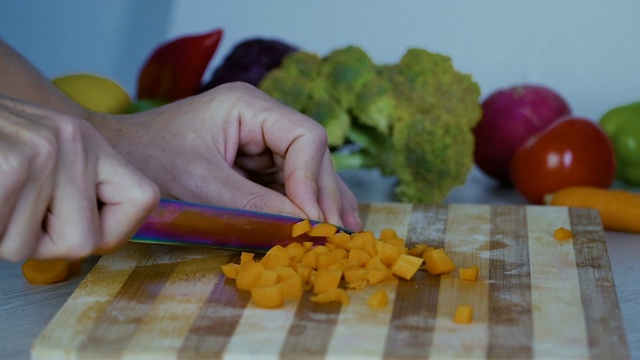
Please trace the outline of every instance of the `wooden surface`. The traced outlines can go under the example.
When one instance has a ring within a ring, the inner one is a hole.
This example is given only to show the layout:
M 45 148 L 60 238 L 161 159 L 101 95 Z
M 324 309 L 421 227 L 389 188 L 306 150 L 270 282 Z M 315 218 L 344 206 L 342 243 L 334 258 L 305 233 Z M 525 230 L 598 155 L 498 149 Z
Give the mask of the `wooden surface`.
M 413 279 L 384 285 L 390 293 L 390 306 L 376 311 L 365 306 L 365 299 L 374 288 L 350 292 L 351 305 L 311 303 L 308 294 L 298 301 L 289 301 L 282 309 L 266 310 L 256 308 L 245 293 L 237 291 L 220 273 L 219 265 L 237 258 L 238 253 L 209 249 L 129 244 L 117 253 L 101 259 L 33 344 L 32 357 L 46 359 L 75 357 L 82 358 L 215 358 L 280 357 L 293 359 L 315 357 L 350 359 L 355 357 L 400 359 L 453 357 L 470 358 L 626 358 L 630 356 L 603 232 L 596 212 L 582 209 L 502 205 L 456 205 L 428 207 L 386 203 L 364 206 L 365 228 L 376 232 L 385 227 L 393 227 L 410 242 L 443 246 L 459 266 L 480 266 L 479 282 L 465 282 L 457 279 L 456 274 L 433 276 L 421 271 Z M 472 304 L 475 313 L 472 325 L 458 325 L 451 321 L 456 304 Z M 560 242 L 552 237 L 552 231 L 561 225 L 574 231 L 574 239 Z

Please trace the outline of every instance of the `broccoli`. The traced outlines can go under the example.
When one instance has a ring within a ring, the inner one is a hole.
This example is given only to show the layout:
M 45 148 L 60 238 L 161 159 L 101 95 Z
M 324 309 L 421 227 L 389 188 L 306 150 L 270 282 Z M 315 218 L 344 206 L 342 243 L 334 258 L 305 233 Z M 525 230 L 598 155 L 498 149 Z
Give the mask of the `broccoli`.
M 259 86 L 266 93 L 313 118 L 324 126 L 327 132 L 336 170 L 378 167 L 383 174 L 398 176 L 396 194 L 401 201 L 426 204 L 441 203 L 453 187 L 464 183 L 473 163 L 474 138 L 471 130 L 481 117 L 480 90 L 470 75 L 458 72 L 452 65 L 451 58 L 421 49 L 409 49 L 396 65 L 376 65 L 363 50 L 353 45 L 332 52 L 323 58 L 301 51 L 288 55 L 280 67 L 269 72 Z

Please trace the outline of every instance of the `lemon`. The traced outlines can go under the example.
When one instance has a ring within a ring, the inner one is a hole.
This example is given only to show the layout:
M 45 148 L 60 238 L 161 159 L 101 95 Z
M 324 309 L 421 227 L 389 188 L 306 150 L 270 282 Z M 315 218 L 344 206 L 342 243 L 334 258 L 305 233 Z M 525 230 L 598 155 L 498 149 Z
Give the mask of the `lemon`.
M 127 109 L 132 103 L 131 99 L 125 89 L 116 82 L 110 79 L 105 77 L 87 73 L 79 73 L 53 78 L 52 83 L 70 98 L 82 106 L 92 111 L 116 114 L 120 114 L 125 113 Z

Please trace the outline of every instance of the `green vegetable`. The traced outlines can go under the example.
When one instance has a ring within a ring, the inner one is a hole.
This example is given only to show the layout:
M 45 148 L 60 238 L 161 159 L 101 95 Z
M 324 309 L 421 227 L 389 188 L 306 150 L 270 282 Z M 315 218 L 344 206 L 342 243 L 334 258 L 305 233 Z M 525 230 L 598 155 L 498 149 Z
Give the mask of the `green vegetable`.
M 640 186 L 640 102 L 636 102 L 612 109 L 603 115 L 599 122 L 612 141 L 616 157 L 616 177 L 625 183 L 632 186 Z
M 473 163 L 474 138 L 471 130 L 482 116 L 479 102 L 480 90 L 470 75 L 459 73 L 453 66 L 450 58 L 420 49 L 409 49 L 397 64 L 377 65 L 360 47 L 350 46 L 334 51 L 322 58 L 315 54 L 299 51 L 285 57 L 280 67 L 270 71 L 258 86 L 269 95 L 315 119 L 326 128 L 336 170 L 378 167 L 384 175 L 396 175 L 399 181 L 396 191 L 400 201 L 432 204 L 441 203 L 453 187 L 463 184 Z

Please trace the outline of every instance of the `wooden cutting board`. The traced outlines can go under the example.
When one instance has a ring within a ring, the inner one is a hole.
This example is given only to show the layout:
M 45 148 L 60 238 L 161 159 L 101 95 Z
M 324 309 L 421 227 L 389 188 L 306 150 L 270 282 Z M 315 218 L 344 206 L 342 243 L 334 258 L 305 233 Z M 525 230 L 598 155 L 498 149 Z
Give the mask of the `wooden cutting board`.
M 382 309 L 369 309 L 364 300 L 377 288 L 349 291 L 351 305 L 312 303 L 307 292 L 299 301 L 289 300 L 282 309 L 266 310 L 252 305 L 247 292 L 236 291 L 233 281 L 226 280 L 220 271 L 220 264 L 239 260 L 239 253 L 215 249 L 129 244 L 116 253 L 102 258 L 32 345 L 33 359 L 103 358 L 158 359 L 169 358 L 192 359 L 276 358 L 291 359 L 323 358 L 342 359 L 503 358 L 630 358 L 601 222 L 597 211 L 564 207 L 485 205 L 413 206 L 409 204 L 383 203 L 361 206 L 366 229 L 377 232 L 386 227 L 393 228 L 410 243 L 424 243 L 444 248 L 458 266 L 478 265 L 480 270 L 478 282 L 459 281 L 457 272 L 436 277 L 420 270 L 411 281 L 402 280 L 384 285 L 390 295 L 390 305 Z M 457 304 L 470 304 L 474 310 L 473 323 L 462 326 L 451 321 Z M 573 240 L 558 241 L 553 238 L 553 231 L 560 226 L 572 229 Z

